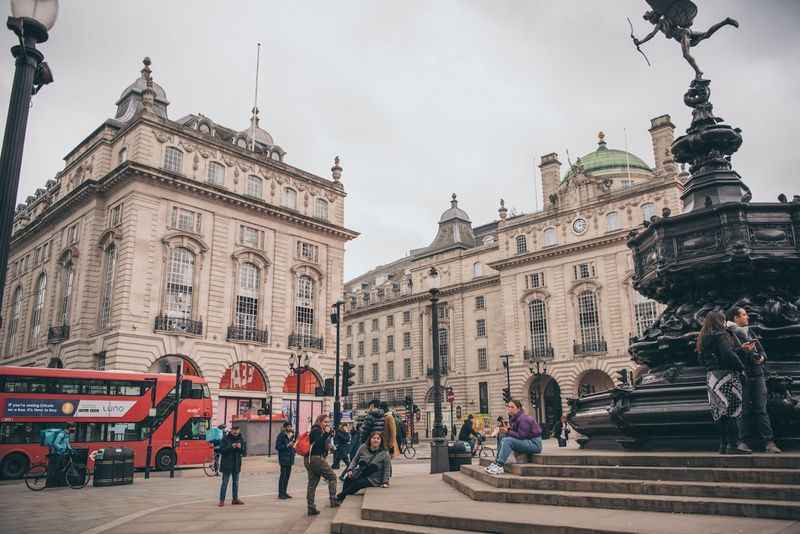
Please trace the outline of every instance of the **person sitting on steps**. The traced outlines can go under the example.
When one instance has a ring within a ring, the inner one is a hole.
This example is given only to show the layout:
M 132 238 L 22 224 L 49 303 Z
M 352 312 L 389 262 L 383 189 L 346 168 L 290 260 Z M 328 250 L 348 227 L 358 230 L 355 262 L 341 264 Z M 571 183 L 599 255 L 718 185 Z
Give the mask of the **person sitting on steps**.
M 486 471 L 491 474 L 496 475 L 504 473 L 504 466 L 512 452 L 522 454 L 537 454 L 542 451 L 541 428 L 534 418 L 523 412 L 521 402 L 517 400 L 511 400 L 506 407 L 509 417 L 510 429 L 502 441 L 498 451 L 496 461 L 487 467 Z
M 336 498 L 338 502 L 342 502 L 347 495 L 353 495 L 361 489 L 369 487 L 377 487 L 388 488 L 391 472 L 391 458 L 384 445 L 382 433 L 373 432 L 366 443 L 362 445 L 343 474 L 343 488 Z

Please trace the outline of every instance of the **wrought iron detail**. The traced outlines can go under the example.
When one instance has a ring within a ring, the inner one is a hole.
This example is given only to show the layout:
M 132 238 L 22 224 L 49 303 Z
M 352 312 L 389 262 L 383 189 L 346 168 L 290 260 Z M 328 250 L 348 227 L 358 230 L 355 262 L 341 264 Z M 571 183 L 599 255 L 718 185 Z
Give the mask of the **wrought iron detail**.
M 323 350 L 324 343 L 322 337 L 318 337 L 298 334 L 291 334 L 288 338 L 288 347 L 309 348 L 314 348 L 319 350 Z
M 48 344 L 57 344 L 69 339 L 70 335 L 70 325 L 62 325 L 60 326 L 53 326 L 48 329 Z
M 229 326 L 227 330 L 227 341 L 243 341 L 266 344 L 269 343 L 269 338 L 268 331 L 249 327 L 245 327 Z
M 575 354 L 600 353 L 608 352 L 607 342 L 603 339 L 599 339 L 601 340 L 592 341 L 585 343 L 573 343 L 573 350 Z
M 159 315 L 155 318 L 154 331 L 183 333 L 193 335 L 203 335 L 203 322 L 199 320 L 194 320 L 186 318 L 172 317 L 165 315 Z

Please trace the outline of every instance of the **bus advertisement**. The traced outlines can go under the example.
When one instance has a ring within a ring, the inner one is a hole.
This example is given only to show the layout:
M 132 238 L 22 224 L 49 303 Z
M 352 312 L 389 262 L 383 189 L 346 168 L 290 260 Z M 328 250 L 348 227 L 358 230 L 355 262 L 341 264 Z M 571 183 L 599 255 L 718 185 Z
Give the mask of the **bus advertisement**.
M 20 478 L 31 465 L 46 462 L 47 448 L 40 445 L 40 432 L 46 429 L 76 427 L 69 438 L 74 448 L 97 449 L 123 447 L 134 450 L 134 467 L 145 468 L 149 432 L 152 427 L 152 450 L 151 467 L 163 470 L 175 465 L 193 465 L 211 461 L 213 452 L 205 437 L 212 415 L 212 398 L 205 380 L 197 376 L 184 376 L 180 388 L 180 403 L 176 401 L 176 376 L 169 374 L 0 366 L 0 478 Z M 177 419 L 176 450 L 172 447 L 173 419 Z

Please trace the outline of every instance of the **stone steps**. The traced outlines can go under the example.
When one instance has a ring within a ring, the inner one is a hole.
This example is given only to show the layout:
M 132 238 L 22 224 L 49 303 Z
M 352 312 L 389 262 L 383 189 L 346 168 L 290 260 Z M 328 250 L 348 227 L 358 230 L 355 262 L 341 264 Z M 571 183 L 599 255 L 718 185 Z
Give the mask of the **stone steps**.
M 470 498 L 477 501 L 614 509 L 687 514 L 722 515 L 789 520 L 800 520 L 800 503 L 780 500 L 734 499 L 662 495 L 647 495 L 620 493 L 602 493 L 594 490 L 581 492 L 575 491 L 524 490 L 493 487 L 464 473 L 456 472 L 443 474 L 444 481 Z
M 663 453 L 595 453 L 590 455 L 570 453 L 547 453 L 549 454 L 528 455 L 525 462 L 540 465 L 611 466 L 650 467 L 732 468 L 789 469 L 800 469 L 800 454 L 792 453 L 776 454 L 757 454 L 742 456 L 694 453 L 670 455 Z M 482 459 L 482 463 L 488 460 Z
M 330 534 L 441 534 L 451 534 L 462 533 L 471 531 L 458 530 L 389 522 L 373 521 L 362 519 L 361 514 L 363 495 L 349 496 L 338 510 L 330 526 Z

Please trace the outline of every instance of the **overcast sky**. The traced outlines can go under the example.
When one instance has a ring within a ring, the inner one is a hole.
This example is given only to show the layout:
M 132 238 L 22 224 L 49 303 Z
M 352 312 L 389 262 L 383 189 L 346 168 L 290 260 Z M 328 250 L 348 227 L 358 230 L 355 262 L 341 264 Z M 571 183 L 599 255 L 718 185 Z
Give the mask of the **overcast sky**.
M 406 254 L 409 249 L 427 245 L 435 235 L 437 221 L 454 191 L 476 226 L 496 219 L 499 198 L 519 211 L 531 212 L 541 205 L 537 166 L 541 154 L 556 151 L 566 166 L 566 148 L 574 158 L 595 149 L 597 131 L 605 130 L 610 148 L 624 148 L 627 128 L 629 149 L 653 165 L 648 119 L 668 112 L 681 133 L 690 121 L 690 111 L 681 101 L 693 73 L 680 56 L 679 44 L 659 36 L 644 47 L 654 67 L 650 68 L 632 46 L 626 15 L 642 37 L 651 27 L 640 17 L 647 7 L 642 0 L 411 1 L 270 2 L 266 1 L 62 0 L 59 19 L 43 49 L 56 80 L 33 98 L 19 194 L 20 202 L 63 168 L 62 157 L 105 119 L 113 116 L 120 92 L 140 74 L 142 56 L 151 56 L 154 79 L 167 90 L 170 119 L 199 112 L 230 128 L 246 128 L 252 104 L 256 43 L 263 45 L 259 104 L 263 126 L 288 153 L 286 162 L 327 178 L 334 155 L 341 154 L 346 192 L 346 225 L 363 235 L 346 246 L 346 279 Z M 725 28 L 693 52 L 712 84 L 712 101 L 719 116 L 743 130 L 744 146 L 733 159 L 736 168 L 753 190 L 755 201 L 773 201 L 778 193 L 800 194 L 798 166 L 800 137 L 800 0 L 702 0 L 694 28 L 702 30 L 729 15 L 740 20 L 741 29 Z M 6 54 L 0 77 L 0 110 L 4 124 L 13 68 L 11 54 Z M 12 32 L 2 32 L 4 50 L 15 44 Z M 0 15 L 7 16 L 8 2 L 1 0 Z

